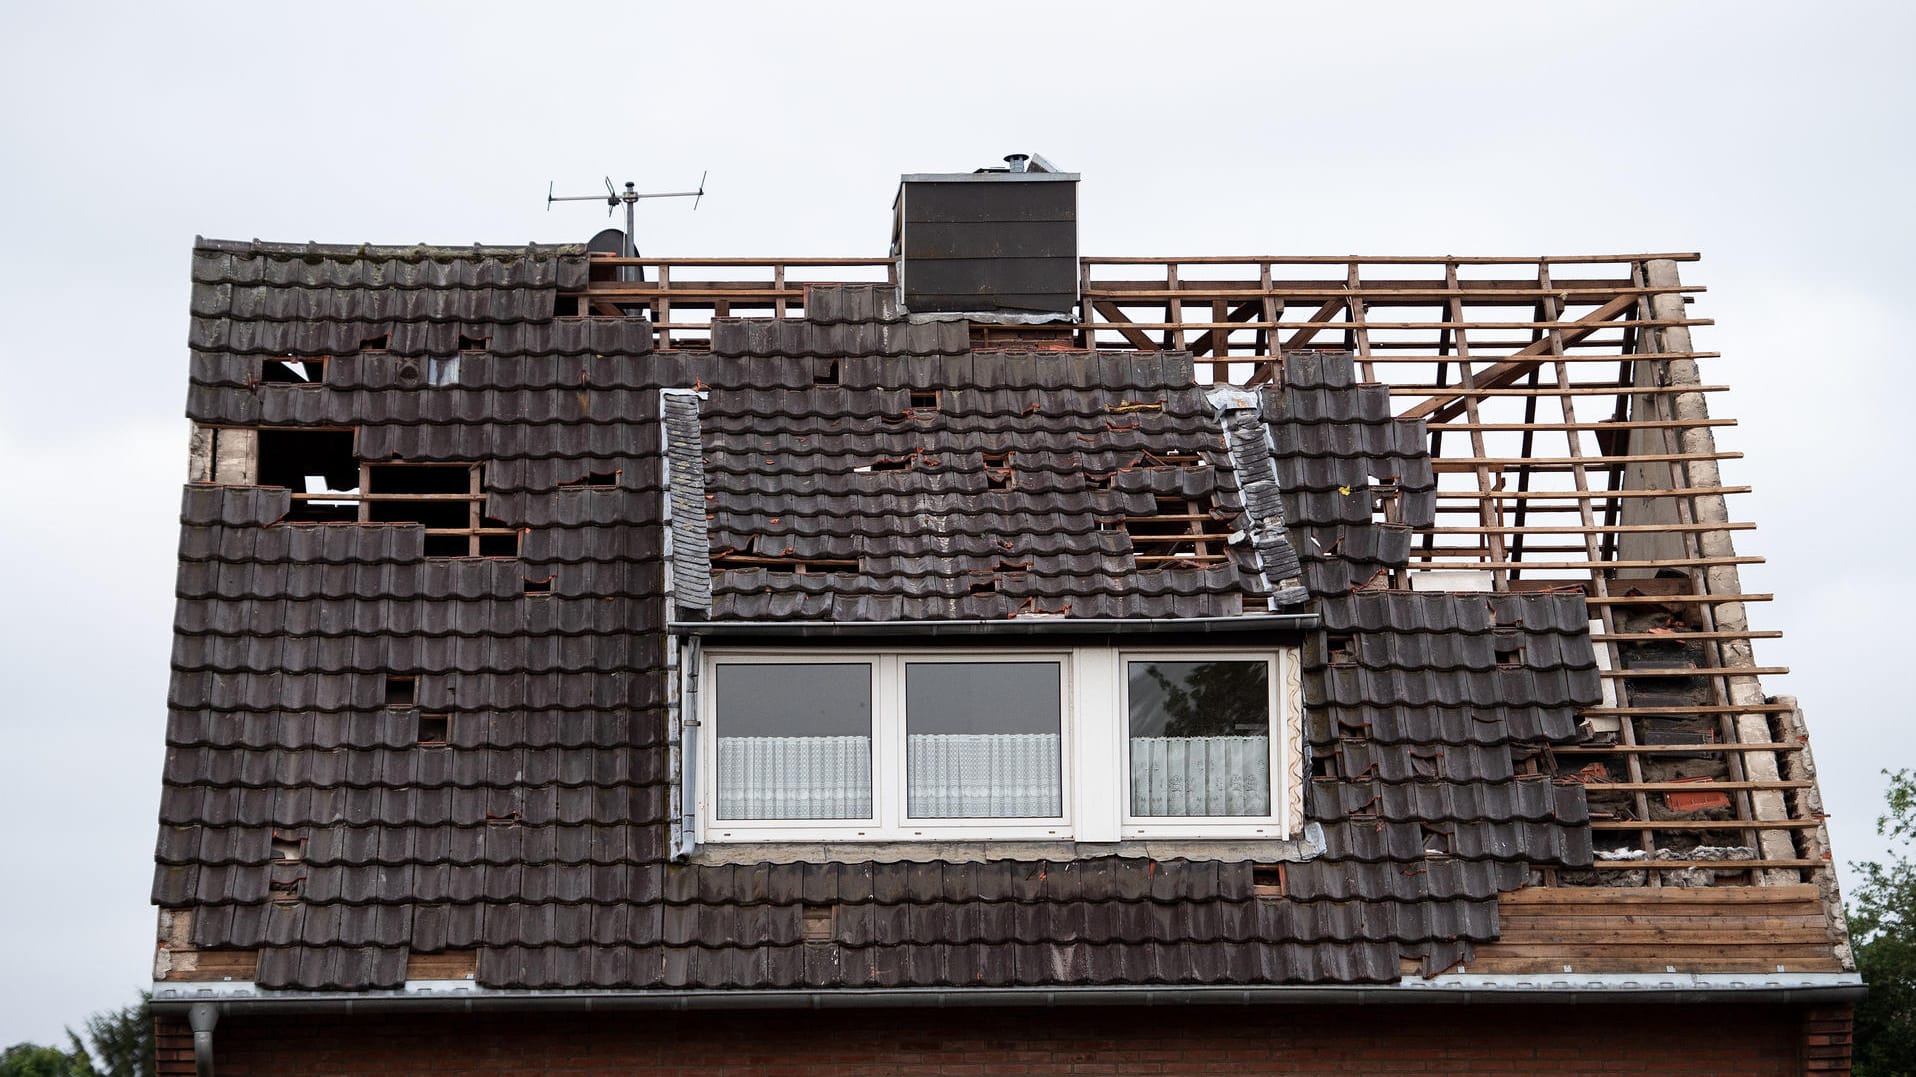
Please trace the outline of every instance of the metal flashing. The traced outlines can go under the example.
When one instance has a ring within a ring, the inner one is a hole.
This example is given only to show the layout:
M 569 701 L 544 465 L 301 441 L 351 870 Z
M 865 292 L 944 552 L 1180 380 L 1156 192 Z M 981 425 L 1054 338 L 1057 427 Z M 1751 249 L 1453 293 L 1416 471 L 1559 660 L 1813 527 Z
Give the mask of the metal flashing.
M 1789 1003 L 1855 1001 L 1866 993 L 1862 979 L 1856 973 L 1781 973 L 1771 976 L 1747 974 L 1624 974 L 1544 976 L 1443 976 L 1377 984 L 1240 986 L 1178 985 L 924 989 L 920 988 L 844 988 L 820 990 L 708 990 L 658 991 L 535 990 L 486 988 L 468 980 L 411 980 L 398 990 L 367 992 L 266 991 L 250 983 L 193 984 L 154 983 L 151 1002 L 155 1012 L 170 1015 L 208 1004 L 225 1013 L 349 1013 L 444 1010 L 473 1012 L 539 1010 L 548 1012 L 725 1009 L 736 1010 L 1038 1006 L 1271 1005 L 1501 1003 L 1571 1004 L 1605 1002 L 1703 1003 L 1764 1001 Z
M 674 621 L 666 626 L 673 633 L 711 638 L 853 638 L 863 636 L 918 636 L 925 637 L 1033 635 L 1136 635 L 1197 634 L 1272 631 L 1300 631 L 1320 626 L 1320 618 L 1315 612 L 1208 617 L 1125 619 L 1121 618 L 1021 617 L 993 620 L 928 620 L 843 622 L 821 621 Z

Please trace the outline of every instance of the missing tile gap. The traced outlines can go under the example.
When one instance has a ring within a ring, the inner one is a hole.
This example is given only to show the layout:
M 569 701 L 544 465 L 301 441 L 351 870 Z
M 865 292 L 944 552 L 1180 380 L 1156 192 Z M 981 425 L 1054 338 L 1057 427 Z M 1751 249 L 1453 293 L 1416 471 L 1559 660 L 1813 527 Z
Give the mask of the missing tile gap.
M 486 349 L 489 345 L 489 338 L 470 335 L 462 333 L 459 337 L 458 348 L 462 351 L 476 351 Z
M 447 714 L 421 714 L 418 719 L 416 744 L 423 747 L 443 747 L 449 745 L 451 716 Z
M 320 386 L 324 381 L 329 356 L 307 357 L 298 357 L 287 355 L 263 357 L 258 380 L 264 383 L 312 386 Z
M 304 838 L 283 835 L 276 833 L 271 838 L 272 859 L 281 862 L 296 862 L 303 859 Z
M 815 373 L 813 381 L 814 386 L 836 386 L 840 384 L 839 375 L 839 361 L 834 359 L 828 361 L 821 370 Z
M 387 675 L 384 679 L 384 692 L 385 704 L 390 707 L 408 707 L 416 705 L 417 699 L 418 678 L 412 675 Z
M 1252 880 L 1254 896 L 1258 898 L 1279 898 L 1287 896 L 1287 881 L 1285 864 L 1252 864 Z
M 910 390 L 909 395 L 909 408 L 916 410 L 928 409 L 933 411 L 939 407 L 939 396 L 937 390 Z
M 383 333 L 373 336 L 362 338 L 360 345 L 360 351 L 385 351 L 389 349 L 390 333 Z
M 553 577 L 549 576 L 542 578 L 525 578 L 523 582 L 524 594 L 529 595 L 547 595 L 552 593 Z
M 1334 633 L 1326 635 L 1326 651 L 1328 663 L 1335 665 L 1343 665 L 1354 664 L 1357 659 L 1357 650 L 1354 636 L 1348 633 Z
M 836 905 L 807 905 L 802 908 L 802 941 L 809 943 L 828 943 L 834 941 L 836 935 L 835 924 Z

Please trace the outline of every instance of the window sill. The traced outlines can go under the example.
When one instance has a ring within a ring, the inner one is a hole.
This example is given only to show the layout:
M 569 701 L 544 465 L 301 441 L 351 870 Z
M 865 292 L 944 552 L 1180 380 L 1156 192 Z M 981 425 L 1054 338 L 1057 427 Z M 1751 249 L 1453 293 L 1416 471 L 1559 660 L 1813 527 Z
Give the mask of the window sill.
M 975 863 L 1002 860 L 1035 860 L 1066 861 L 1114 856 L 1167 860 L 1274 863 L 1309 861 L 1324 852 L 1322 828 L 1314 822 L 1306 824 L 1302 834 L 1288 839 L 1143 839 L 1090 843 L 1044 840 L 984 840 L 852 842 L 777 842 L 705 844 L 698 847 L 685 861 L 699 865 L 810 863 L 919 862 Z

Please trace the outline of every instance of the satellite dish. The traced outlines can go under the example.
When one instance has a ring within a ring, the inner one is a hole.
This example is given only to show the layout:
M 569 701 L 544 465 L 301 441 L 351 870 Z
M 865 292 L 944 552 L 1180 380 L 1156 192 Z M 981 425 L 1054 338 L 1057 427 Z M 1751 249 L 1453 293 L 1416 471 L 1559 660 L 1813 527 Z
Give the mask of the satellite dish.
M 615 255 L 625 255 L 627 251 L 626 236 L 622 230 L 615 228 L 608 228 L 599 232 L 587 242 L 588 252 Z

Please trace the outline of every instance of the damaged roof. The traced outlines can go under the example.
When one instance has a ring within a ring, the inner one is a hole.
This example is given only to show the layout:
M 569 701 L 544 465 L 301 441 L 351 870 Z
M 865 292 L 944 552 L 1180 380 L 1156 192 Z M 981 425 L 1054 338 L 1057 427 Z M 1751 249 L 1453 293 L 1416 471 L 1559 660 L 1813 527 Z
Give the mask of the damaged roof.
M 1434 594 L 1371 590 L 1408 556 L 1410 529 L 1430 520 L 1435 488 L 1420 423 L 1391 418 L 1383 389 L 1356 384 L 1345 354 L 1292 356 L 1282 388 L 1213 398 L 1180 354 L 972 351 L 962 324 L 901 320 L 883 289 L 814 287 L 806 321 L 716 322 L 710 353 L 656 352 L 643 318 L 554 318 L 557 293 L 586 279 L 579 248 L 366 248 L 204 243 L 195 251 L 190 417 L 205 426 L 353 428 L 362 461 L 483 462 L 484 512 L 520 534 L 517 557 L 428 559 L 418 526 L 289 522 L 289 490 L 196 482 L 185 489 L 155 903 L 189 913 L 194 947 L 257 950 L 260 987 L 350 991 L 400 986 L 413 955 L 476 950 L 478 984 L 541 989 L 1369 983 L 1450 967 L 1498 933 L 1496 897 L 1544 867 L 1591 861 L 1583 787 L 1528 773 L 1528 759 L 1575 736 L 1575 710 L 1598 700 L 1597 671 L 1580 594 Z M 727 864 L 671 861 L 665 624 L 671 619 L 844 621 L 1237 616 L 1308 609 L 1325 625 L 1301 644 L 1309 753 L 1307 814 L 1323 831 L 1323 854 L 1285 867 L 1281 895 L 1258 883 L 1252 861 L 1123 856 Z M 263 382 L 261 362 L 328 356 L 322 384 Z M 449 385 L 402 377 L 407 356 L 462 353 Z M 419 747 L 414 712 L 450 715 L 448 747 Z M 386 676 L 417 677 L 417 708 L 387 707 Z M 830 939 L 807 938 L 806 908 L 832 906 Z M 1397 496 L 1398 519 L 1379 522 L 1377 496 Z

